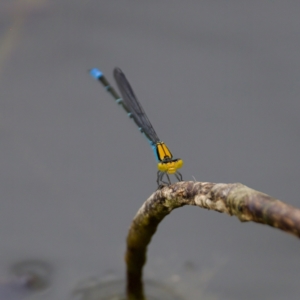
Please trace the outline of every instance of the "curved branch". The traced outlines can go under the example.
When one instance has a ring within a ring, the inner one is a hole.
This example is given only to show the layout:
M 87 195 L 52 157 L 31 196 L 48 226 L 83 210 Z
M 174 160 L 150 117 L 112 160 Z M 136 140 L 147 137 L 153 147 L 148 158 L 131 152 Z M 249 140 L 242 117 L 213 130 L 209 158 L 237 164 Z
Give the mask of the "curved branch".
M 241 222 L 251 221 L 271 226 L 300 237 L 300 210 L 284 203 L 270 196 L 247 187 L 239 183 L 228 184 L 203 182 L 179 182 L 170 186 L 166 186 L 152 194 L 139 210 L 133 220 L 127 238 L 127 248 L 125 258 L 127 266 L 127 297 L 131 300 L 141 300 L 145 299 L 143 291 L 142 276 L 142 269 L 146 261 L 146 253 L 147 247 L 159 224 L 172 210 L 185 205 L 192 205 L 236 216 Z

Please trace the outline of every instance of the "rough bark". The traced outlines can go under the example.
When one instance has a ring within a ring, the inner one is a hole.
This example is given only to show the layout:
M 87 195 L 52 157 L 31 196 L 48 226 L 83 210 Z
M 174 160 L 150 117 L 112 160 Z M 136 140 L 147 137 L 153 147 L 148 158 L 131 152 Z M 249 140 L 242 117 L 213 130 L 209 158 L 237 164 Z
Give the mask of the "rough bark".
M 300 237 L 300 210 L 284 203 L 270 196 L 252 189 L 240 183 L 226 184 L 221 183 L 197 182 L 179 182 L 172 185 L 163 187 L 152 194 L 139 210 L 134 218 L 130 227 L 127 239 L 127 248 L 125 258 L 127 266 L 127 296 L 129 300 L 145 300 L 143 289 L 142 278 L 142 270 L 146 260 L 146 255 L 147 247 L 159 224 L 163 219 L 167 215 L 174 209 L 187 205 L 192 205 L 236 216 L 241 222 L 251 221 L 271 226 L 282 230 L 295 236 Z

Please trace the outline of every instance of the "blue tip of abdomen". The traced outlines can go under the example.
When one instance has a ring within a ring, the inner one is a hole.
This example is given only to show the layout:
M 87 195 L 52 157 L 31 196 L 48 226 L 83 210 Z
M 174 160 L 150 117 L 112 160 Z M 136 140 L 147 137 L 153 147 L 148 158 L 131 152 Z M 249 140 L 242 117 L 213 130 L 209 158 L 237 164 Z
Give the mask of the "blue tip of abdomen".
M 99 79 L 100 78 L 104 75 L 103 74 L 99 69 L 95 68 L 94 68 L 89 71 L 91 76 L 95 78 L 95 79 Z

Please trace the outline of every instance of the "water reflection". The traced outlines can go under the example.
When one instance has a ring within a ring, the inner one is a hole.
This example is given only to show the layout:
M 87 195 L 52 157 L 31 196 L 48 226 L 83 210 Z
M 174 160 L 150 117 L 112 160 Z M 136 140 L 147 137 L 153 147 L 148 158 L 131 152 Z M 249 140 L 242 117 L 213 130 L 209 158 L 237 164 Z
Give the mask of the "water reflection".
M 102 281 L 96 278 L 91 278 L 79 284 L 74 290 L 71 297 L 72 300 L 126 300 L 125 289 L 125 280 L 111 281 Z M 167 286 L 153 281 L 145 281 L 145 293 L 148 300 L 184 300 L 179 296 Z

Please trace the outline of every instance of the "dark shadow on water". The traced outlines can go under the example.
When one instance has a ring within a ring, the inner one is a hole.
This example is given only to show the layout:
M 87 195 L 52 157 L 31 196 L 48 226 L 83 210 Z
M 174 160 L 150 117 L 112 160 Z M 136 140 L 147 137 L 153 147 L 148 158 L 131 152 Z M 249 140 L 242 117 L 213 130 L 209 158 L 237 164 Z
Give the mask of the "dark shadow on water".
M 0 300 L 8 300 L 12 299 L 15 300 L 28 299 L 32 296 L 38 294 L 43 293 L 49 289 L 51 284 L 52 270 L 51 266 L 46 262 L 39 260 L 25 260 L 16 263 L 11 266 L 9 271 L 9 275 L 0 279 Z
M 26 284 L 28 290 L 35 291 L 43 291 L 50 287 L 51 283 L 52 272 L 52 268 L 49 263 L 41 260 L 26 260 L 14 264 L 11 268 L 11 274 L 18 278 L 28 278 Z

